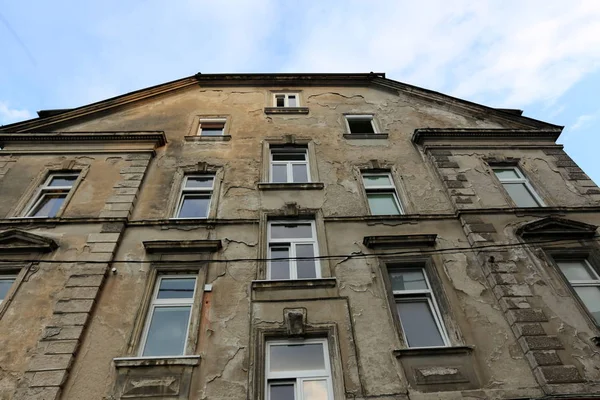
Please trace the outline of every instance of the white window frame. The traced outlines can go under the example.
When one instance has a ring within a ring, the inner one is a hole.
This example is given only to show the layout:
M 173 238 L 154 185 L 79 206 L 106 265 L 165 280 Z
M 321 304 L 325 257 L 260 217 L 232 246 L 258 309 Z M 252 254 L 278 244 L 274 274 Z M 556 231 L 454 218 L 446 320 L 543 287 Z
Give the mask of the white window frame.
M 10 287 L 12 288 L 12 285 L 14 285 L 17 279 L 18 275 L 14 274 L 0 274 L 0 281 L 12 280 L 12 282 Z M 0 301 L 0 305 L 4 302 L 5 298 L 1 298 Z M 9 287 L 9 292 L 7 292 L 8 295 L 11 289 Z
M 295 400 L 303 400 L 303 387 L 302 383 L 306 380 L 308 381 L 317 380 L 324 380 L 327 382 L 328 400 L 333 400 L 333 389 L 331 363 L 327 339 L 305 339 L 300 341 L 284 340 L 274 340 L 266 342 L 265 351 L 265 399 L 270 400 L 270 387 L 285 384 L 293 383 L 295 391 Z M 270 350 L 272 346 L 283 345 L 314 344 L 316 343 L 323 345 L 323 355 L 325 363 L 325 370 L 312 370 L 281 372 L 270 372 Z
M 204 136 L 215 137 L 224 136 L 227 122 L 227 118 L 200 118 L 198 127 L 197 136 L 202 136 L 202 124 L 205 123 L 222 123 L 223 125 L 222 131 L 221 135 L 206 135 Z
M 363 180 L 363 186 L 365 190 L 365 194 L 367 198 L 367 206 L 371 215 L 384 215 L 382 214 L 374 214 L 369 203 L 369 197 L 368 199 L 370 193 L 392 193 L 394 201 L 399 211 L 398 215 L 402 215 L 405 213 L 399 198 L 395 184 L 393 179 L 391 173 L 387 172 L 382 172 L 378 173 L 374 172 L 362 172 L 361 177 Z M 388 177 L 391 185 L 371 186 L 367 187 L 364 178 L 367 177 L 373 177 L 373 176 L 377 177 L 384 176 Z
M 205 219 L 209 217 L 213 199 L 216 174 L 191 174 L 189 175 L 185 175 L 180 187 L 176 210 L 173 219 Z M 209 202 L 207 208 L 205 217 L 181 217 L 179 216 L 186 195 L 205 195 L 209 197 Z M 189 178 L 207 178 L 212 177 L 212 186 L 209 188 L 187 188 L 186 185 Z
M 505 191 L 513 203 L 519 207 L 516 202 L 509 193 L 504 186 L 505 183 L 514 184 L 523 184 L 528 192 L 537 203 L 541 207 L 545 206 L 545 204 L 523 173 L 519 167 L 513 166 L 493 166 L 492 169 L 496 177 L 502 185 Z M 512 179 L 500 178 L 496 172 L 496 170 L 513 170 L 517 174 L 518 178 Z
M 180 354 L 167 355 L 158 357 L 164 357 L 181 356 L 186 355 L 186 349 L 190 334 L 191 323 L 194 310 L 194 302 L 198 288 L 198 276 L 193 274 L 161 274 L 156 277 L 154 290 L 153 291 L 151 301 L 148 307 L 141 339 L 140 342 L 138 352 L 138 357 L 145 357 L 143 354 L 145 349 L 151 323 L 155 308 L 159 307 L 173 307 L 190 306 L 190 311 L 187 326 L 185 340 L 182 344 L 182 350 Z M 159 299 L 157 298 L 160 285 L 163 279 L 195 279 L 194 292 L 190 298 L 180 299 Z M 154 356 L 150 356 L 151 358 L 155 358 Z
M 321 265 L 320 265 L 318 244 L 316 228 L 314 220 L 284 221 L 269 221 L 267 229 L 268 241 L 267 245 L 268 247 L 267 280 L 271 280 L 271 271 L 272 247 L 283 247 L 287 246 L 289 250 L 289 259 L 290 276 L 289 280 L 298 280 L 297 273 L 296 246 L 311 244 L 313 247 L 313 251 L 315 259 L 316 279 L 321 278 Z M 311 228 L 311 239 L 303 238 L 288 238 L 276 239 L 272 238 L 272 225 L 300 225 L 302 224 L 310 224 Z
M 273 93 L 273 107 L 274 107 L 279 108 L 294 108 L 300 107 L 300 94 L 296 92 L 280 92 L 278 93 Z M 279 96 L 284 96 L 284 105 L 283 107 L 279 106 L 279 107 L 277 105 L 277 97 Z M 289 95 L 297 97 L 296 98 L 296 105 L 294 106 L 290 106 L 289 103 Z
M 425 279 L 427 289 L 411 290 L 392 290 L 394 301 L 394 311 L 398 317 L 402 331 L 402 333 L 406 346 L 410 348 L 425 348 L 446 347 L 450 346 L 449 338 L 434 294 L 428 276 L 426 268 L 424 267 L 414 266 L 416 267 L 404 267 L 396 268 L 392 267 L 388 269 L 388 273 L 410 271 L 421 271 Z M 443 346 L 411 347 L 408 342 L 408 340 L 401 318 L 397 309 L 396 304 L 400 302 L 412 302 L 426 300 L 428 304 L 437 328 L 444 344 Z
M 276 147 L 270 149 L 269 181 L 269 182 L 273 184 L 273 168 L 274 164 L 279 164 L 286 165 L 286 177 L 287 181 L 284 183 L 311 183 L 311 177 L 309 163 L 309 156 L 307 148 L 299 147 L 282 147 L 280 148 Z M 284 154 L 287 153 L 303 153 L 305 157 L 305 161 L 274 161 L 274 154 Z M 304 165 L 306 169 L 307 175 L 307 182 L 293 182 L 293 165 Z
M 560 272 L 565 278 L 565 279 L 573 289 L 574 294 L 579 297 L 578 293 L 573 288 L 580 287 L 600 287 L 600 276 L 592 265 L 587 258 L 581 257 L 583 258 L 563 258 L 555 259 L 555 263 L 556 263 Z M 587 280 L 569 280 L 566 276 L 562 271 L 560 267 L 560 262 L 574 262 L 577 261 L 583 261 L 588 269 L 591 273 L 595 279 Z M 586 309 L 591 316 L 594 321 L 596 322 L 594 317 L 587 307 L 583 300 L 580 298 L 581 303 Z M 599 321 L 596 323 L 600 323 Z
M 348 134 L 360 135 L 365 134 L 363 135 L 377 134 L 381 133 L 376 122 L 373 114 L 365 114 L 361 115 L 345 115 L 345 121 L 346 127 Z M 373 129 L 373 133 L 357 132 L 351 132 L 349 121 L 351 120 L 370 120 Z
M 65 206 L 69 194 L 75 185 L 80 173 L 78 172 L 53 172 L 48 174 L 48 176 L 42 185 L 37 190 L 33 200 L 27 208 L 24 214 L 28 218 L 55 218 Z M 47 195 L 54 195 L 56 194 L 64 194 L 64 199 L 56 215 L 51 217 L 47 216 L 34 216 L 32 215 Z M 60 178 L 61 177 L 76 177 L 71 186 L 49 186 L 51 181 L 56 178 Z

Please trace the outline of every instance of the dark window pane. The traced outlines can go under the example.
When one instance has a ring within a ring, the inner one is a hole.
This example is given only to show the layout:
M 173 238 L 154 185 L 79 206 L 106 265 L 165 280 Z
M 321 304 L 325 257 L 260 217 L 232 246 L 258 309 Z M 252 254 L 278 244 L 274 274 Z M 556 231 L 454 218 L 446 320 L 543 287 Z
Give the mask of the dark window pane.
M 594 287 L 574 287 L 575 292 L 576 292 L 590 313 L 595 318 L 596 323 L 600 324 L 600 287 Z
M 284 107 L 285 105 L 285 96 L 283 95 L 277 95 L 276 98 L 276 106 L 279 107 Z
M 538 203 L 523 183 L 503 183 L 504 187 L 514 202 L 518 207 L 537 207 L 540 205 Z
M 376 215 L 397 215 L 401 213 L 397 205 L 394 194 L 390 193 L 367 193 L 367 197 L 371 214 Z
M 271 237 L 275 239 L 283 239 L 306 238 L 312 238 L 312 228 L 310 224 L 272 224 L 271 227 Z
M 392 290 L 402 291 L 405 290 L 419 290 L 428 289 L 428 287 L 422 270 L 404 270 L 400 271 L 394 271 L 390 272 L 390 278 L 392 286 Z
M 0 281 L 0 301 L 4 300 L 12 284 L 14 283 L 15 279 L 13 278 L 1 278 Z
M 305 161 L 306 159 L 306 153 L 302 152 L 301 153 L 283 152 L 274 152 L 273 155 L 273 160 L 276 161 Z
M 190 306 L 176 307 L 155 307 L 152 317 L 143 353 L 142 356 L 171 356 L 182 355 L 184 352 L 184 346 L 186 341 L 189 316 L 190 312 Z
M 295 390 L 293 382 L 288 384 L 282 384 L 270 385 L 270 397 L 269 395 L 270 400 L 295 400 Z
M 276 280 L 279 279 L 290 279 L 290 275 L 289 260 L 279 260 L 277 261 L 271 261 L 270 266 L 271 269 L 270 274 L 270 279 Z M 280 258 L 289 258 L 289 249 L 284 247 L 271 247 L 271 259 Z
M 205 176 L 207 177 L 191 177 L 187 178 L 185 186 L 187 188 L 211 188 L 213 187 L 213 183 L 214 177 L 210 176 Z
M 292 165 L 293 177 L 293 182 L 298 183 L 304 183 L 308 182 L 308 173 L 307 169 L 308 169 L 306 164 L 294 164 Z
M 272 182 L 275 183 L 286 183 L 287 181 L 287 165 L 283 164 L 273 164 L 272 169 Z
M 55 187 L 71 187 L 78 177 L 74 176 L 59 176 L 57 177 L 53 177 L 50 182 L 48 186 Z
M 162 278 L 161 281 L 157 297 L 160 299 L 185 298 L 192 298 L 193 296 L 195 284 L 195 278 Z
M 420 301 L 417 300 L 412 302 L 405 302 L 401 301 L 397 302 L 397 310 L 399 314 L 402 326 L 406 335 L 405 339 L 409 347 L 420 347 L 443 346 L 444 343 L 436 324 L 431 310 L 426 300 Z
M 201 135 L 204 136 L 222 136 L 223 134 L 223 129 L 222 127 L 220 128 L 202 128 L 201 131 Z
M 289 95 L 288 98 L 288 106 L 291 107 L 297 107 L 297 100 L 295 95 Z
M 375 133 L 372 124 L 371 119 L 349 119 L 348 122 L 350 129 L 350 133 L 356 133 L 360 134 L 369 133 Z
M 181 218 L 206 218 L 210 201 L 210 197 L 198 195 L 199 196 L 189 195 L 185 195 L 183 201 L 178 217 Z
M 65 199 L 67 195 L 65 194 L 45 194 L 40 202 L 30 215 L 36 217 L 53 217 L 57 214 Z
M 276 345 L 270 346 L 270 371 L 275 372 L 290 371 L 325 370 L 325 363 L 323 351 L 323 345 L 320 343 L 312 344 L 290 345 Z
M 297 275 L 298 279 L 308 279 L 317 277 L 316 268 L 316 262 L 313 258 L 312 260 L 297 260 Z M 314 249 L 312 244 L 297 244 L 296 247 L 296 257 L 314 257 Z

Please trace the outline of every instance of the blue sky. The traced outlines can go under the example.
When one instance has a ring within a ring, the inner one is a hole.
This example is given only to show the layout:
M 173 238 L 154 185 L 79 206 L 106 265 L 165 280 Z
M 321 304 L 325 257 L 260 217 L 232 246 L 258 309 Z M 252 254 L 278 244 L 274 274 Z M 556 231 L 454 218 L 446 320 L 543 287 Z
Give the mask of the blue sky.
M 255 72 L 385 72 L 389 78 L 420 86 L 491 106 L 524 109 L 527 116 L 565 126 L 560 141 L 575 160 L 596 182 L 600 183 L 600 164 L 594 162 L 600 141 L 597 132 L 600 127 L 600 0 L 572 0 L 518 1 L 422 0 L 417 2 L 400 0 L 338 0 L 318 1 L 274 0 L 236 1 L 148 0 L 142 1 L 0 0 L 0 125 L 31 118 L 41 109 L 74 107 L 197 73 Z

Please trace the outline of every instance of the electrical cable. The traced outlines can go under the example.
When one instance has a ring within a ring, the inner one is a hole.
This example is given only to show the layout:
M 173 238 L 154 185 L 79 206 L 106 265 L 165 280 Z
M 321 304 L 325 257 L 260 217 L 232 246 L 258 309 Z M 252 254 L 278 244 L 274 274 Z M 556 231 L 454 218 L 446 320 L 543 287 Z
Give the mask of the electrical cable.
M 92 264 L 159 264 L 163 265 L 168 264 L 214 263 L 251 262 L 296 261 L 326 260 L 331 259 L 352 259 L 385 257 L 405 255 L 455 254 L 478 251 L 488 249 L 504 249 L 529 246 L 533 245 L 557 243 L 570 244 L 575 244 L 587 241 L 600 242 L 600 236 L 584 239 L 554 239 L 539 241 L 531 241 L 518 243 L 500 244 L 495 244 L 475 246 L 425 250 L 415 249 L 395 252 L 375 253 L 367 253 L 357 252 L 352 254 L 302 257 L 255 258 L 221 259 L 205 259 L 181 260 L 112 260 L 108 261 L 102 260 L 63 260 L 23 259 L 4 259 L 0 258 L 0 263 L 16 263 L 21 262 L 25 263 L 29 262 L 59 264 L 69 263 Z

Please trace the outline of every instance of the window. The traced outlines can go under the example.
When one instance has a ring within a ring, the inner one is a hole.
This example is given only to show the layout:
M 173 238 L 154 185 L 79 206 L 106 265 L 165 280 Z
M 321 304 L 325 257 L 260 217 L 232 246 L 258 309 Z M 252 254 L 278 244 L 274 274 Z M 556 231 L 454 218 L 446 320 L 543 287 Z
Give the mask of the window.
M 581 301 L 585 306 L 598 325 L 600 325 L 600 277 L 591 265 L 587 259 L 570 259 L 568 260 L 557 260 L 556 262 L 559 268 Z
M 303 279 L 320 278 L 320 265 L 317 259 L 318 253 L 314 221 L 296 222 L 271 222 L 268 226 L 268 256 L 270 260 L 268 267 L 267 279 L 277 280 L 280 279 Z M 294 258 L 303 258 L 297 260 Z
M 310 182 L 310 176 L 308 164 L 307 148 L 294 147 L 271 148 L 271 162 L 270 181 L 273 183 L 306 183 Z
M 25 215 L 29 217 L 51 218 L 57 215 L 64 203 L 69 193 L 78 177 L 79 173 L 51 173 L 39 189 L 35 200 Z
M 534 190 L 527 179 L 518 167 L 504 167 L 500 168 L 493 168 L 494 172 L 506 191 L 509 195 L 517 207 L 535 207 L 544 206 L 544 203 Z
M 187 341 L 196 285 L 196 276 L 182 275 L 164 275 L 158 276 L 143 333 L 139 355 L 151 357 L 184 355 Z
M 274 107 L 299 107 L 299 95 L 296 93 L 275 93 L 274 96 Z
M 299 341 L 275 341 L 267 342 L 266 351 L 266 400 L 332 400 L 333 396 L 330 361 L 327 343 L 326 339 L 314 339 Z
M 372 115 L 346 115 L 346 121 L 349 134 L 373 134 L 377 133 L 377 129 Z
M 409 348 L 433 347 L 448 346 L 448 340 L 436 301 L 424 268 L 418 267 L 416 268 L 393 268 L 389 270 L 389 275 L 397 314 L 399 318 L 405 342 Z
M 6 296 L 12 285 L 15 281 L 17 277 L 16 275 L 0 275 L 0 304 L 3 302 L 6 297 Z
M 185 176 L 183 182 L 180 197 L 175 214 L 177 218 L 207 218 L 210 207 L 211 199 L 213 193 L 214 175 L 198 175 L 196 176 Z
M 398 215 L 403 213 L 403 211 L 397 195 L 395 187 L 390 173 L 363 173 L 362 176 L 368 203 L 372 215 Z
M 198 135 L 203 136 L 223 136 L 224 134 L 226 119 L 200 119 L 200 122 L 198 130 Z

